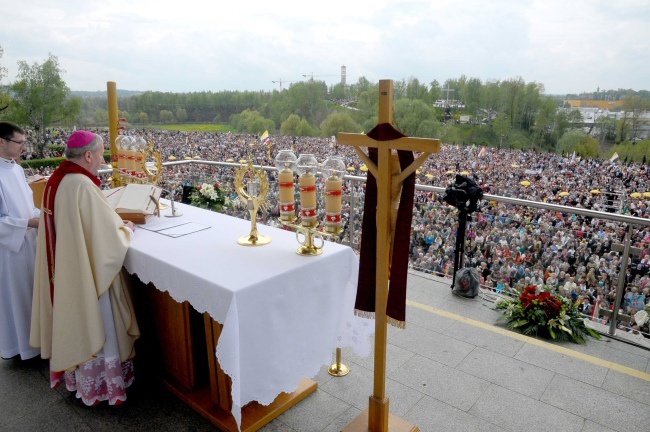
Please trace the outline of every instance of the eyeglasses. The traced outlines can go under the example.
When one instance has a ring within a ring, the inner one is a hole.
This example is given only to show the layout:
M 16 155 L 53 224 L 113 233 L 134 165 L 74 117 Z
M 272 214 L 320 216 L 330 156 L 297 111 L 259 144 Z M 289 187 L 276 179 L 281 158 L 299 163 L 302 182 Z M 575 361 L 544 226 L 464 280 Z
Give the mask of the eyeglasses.
M 10 138 L 2 138 L 6 140 L 6 141 L 10 141 L 15 143 L 19 145 L 25 145 L 27 141 L 25 140 L 21 141 L 17 141 Z

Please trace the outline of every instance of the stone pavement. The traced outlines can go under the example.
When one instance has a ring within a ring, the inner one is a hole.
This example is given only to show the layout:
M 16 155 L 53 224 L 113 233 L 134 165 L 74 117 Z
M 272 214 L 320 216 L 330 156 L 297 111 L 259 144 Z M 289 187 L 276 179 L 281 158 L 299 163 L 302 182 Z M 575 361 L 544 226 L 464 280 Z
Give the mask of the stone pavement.
M 577 432 L 618 431 L 633 432 L 650 431 L 650 351 L 611 339 L 591 340 L 585 345 L 547 343 L 505 330 L 502 325 L 494 325 L 501 313 L 492 309 L 494 303 L 481 299 L 462 299 L 451 294 L 449 280 L 414 272 L 409 275 L 407 330 L 389 329 L 387 351 L 387 393 L 392 413 L 417 425 L 422 432 L 435 431 L 560 431 Z M 0 431 L 212 431 L 216 428 L 140 372 L 126 403 L 119 407 L 85 407 L 64 389 L 49 390 L 47 364 L 41 360 L 24 362 L 13 359 L 0 361 Z M 316 392 L 263 428 L 262 432 L 337 432 L 367 408 L 372 389 L 373 358 L 357 358 L 353 353 L 343 350 L 343 363 L 351 368 L 350 374 L 341 378 L 331 377 L 324 366 L 315 379 L 320 386 Z

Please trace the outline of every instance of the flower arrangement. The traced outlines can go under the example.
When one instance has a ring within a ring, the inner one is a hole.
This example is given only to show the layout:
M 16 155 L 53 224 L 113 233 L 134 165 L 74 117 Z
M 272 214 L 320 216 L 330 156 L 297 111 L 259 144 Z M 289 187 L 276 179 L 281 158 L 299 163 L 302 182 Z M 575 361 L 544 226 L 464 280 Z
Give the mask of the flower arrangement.
M 233 203 L 229 196 L 221 189 L 218 183 L 213 184 L 203 183 L 190 195 L 191 204 L 198 207 L 215 211 L 220 212 L 225 208 L 233 208 Z
M 600 335 L 594 330 L 587 327 L 578 309 L 578 304 L 573 304 L 568 300 L 554 295 L 540 286 L 527 286 L 516 300 L 503 300 L 497 303 L 496 309 L 505 311 L 499 320 L 507 320 L 506 328 L 520 330 L 524 335 L 539 336 L 557 341 L 568 341 L 580 344 L 585 344 L 587 335 L 600 340 Z

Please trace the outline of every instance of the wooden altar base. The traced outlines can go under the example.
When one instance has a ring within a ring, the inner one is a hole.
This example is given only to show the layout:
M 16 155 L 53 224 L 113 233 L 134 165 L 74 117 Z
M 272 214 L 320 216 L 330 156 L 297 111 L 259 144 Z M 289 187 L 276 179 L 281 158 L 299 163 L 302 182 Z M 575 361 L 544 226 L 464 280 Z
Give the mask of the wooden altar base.
M 242 408 L 242 417 L 241 432 L 253 432 L 258 430 L 311 394 L 317 389 L 317 382 L 303 377 L 297 390 L 290 394 L 282 393 L 268 407 L 255 402 L 251 402 Z M 211 401 L 211 393 L 209 387 L 204 387 L 196 391 L 186 392 L 173 383 L 165 379 L 163 383 L 167 389 L 197 412 L 207 419 L 221 430 L 231 432 L 238 432 L 235 420 L 231 413 L 220 408 Z
M 420 432 L 420 429 L 416 426 L 394 415 L 389 413 L 388 426 L 388 432 Z M 368 417 L 369 411 L 367 408 L 341 431 L 344 432 L 368 432 Z
M 130 280 L 138 320 L 142 333 L 137 359 L 152 373 L 160 378 L 164 387 L 220 429 L 227 432 L 238 432 L 236 422 L 232 414 L 231 383 L 230 377 L 222 371 L 216 357 L 216 348 L 222 329 L 222 325 L 214 321 L 207 313 L 202 315 L 193 309 L 188 302 L 180 303 L 174 301 L 168 293 L 159 291 L 152 284 L 144 285 L 135 275 Z M 303 378 L 295 392 L 289 394 L 281 393 L 268 407 L 253 401 L 242 408 L 241 432 L 257 431 L 275 418 L 295 405 L 317 389 L 316 381 Z

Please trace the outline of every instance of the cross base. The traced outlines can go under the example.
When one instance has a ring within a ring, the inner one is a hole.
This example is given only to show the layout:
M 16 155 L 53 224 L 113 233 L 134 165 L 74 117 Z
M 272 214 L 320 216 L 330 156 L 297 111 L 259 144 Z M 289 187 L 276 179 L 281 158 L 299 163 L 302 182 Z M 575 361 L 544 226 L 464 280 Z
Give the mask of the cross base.
M 350 423 L 343 428 L 341 432 L 420 432 L 420 429 L 415 425 L 388 412 L 388 398 L 380 401 L 372 396 L 370 398 L 370 408 L 374 411 L 378 410 L 380 414 L 374 413 L 372 417 L 375 418 L 379 417 L 385 424 L 369 424 L 369 415 L 370 409 L 365 410 Z

